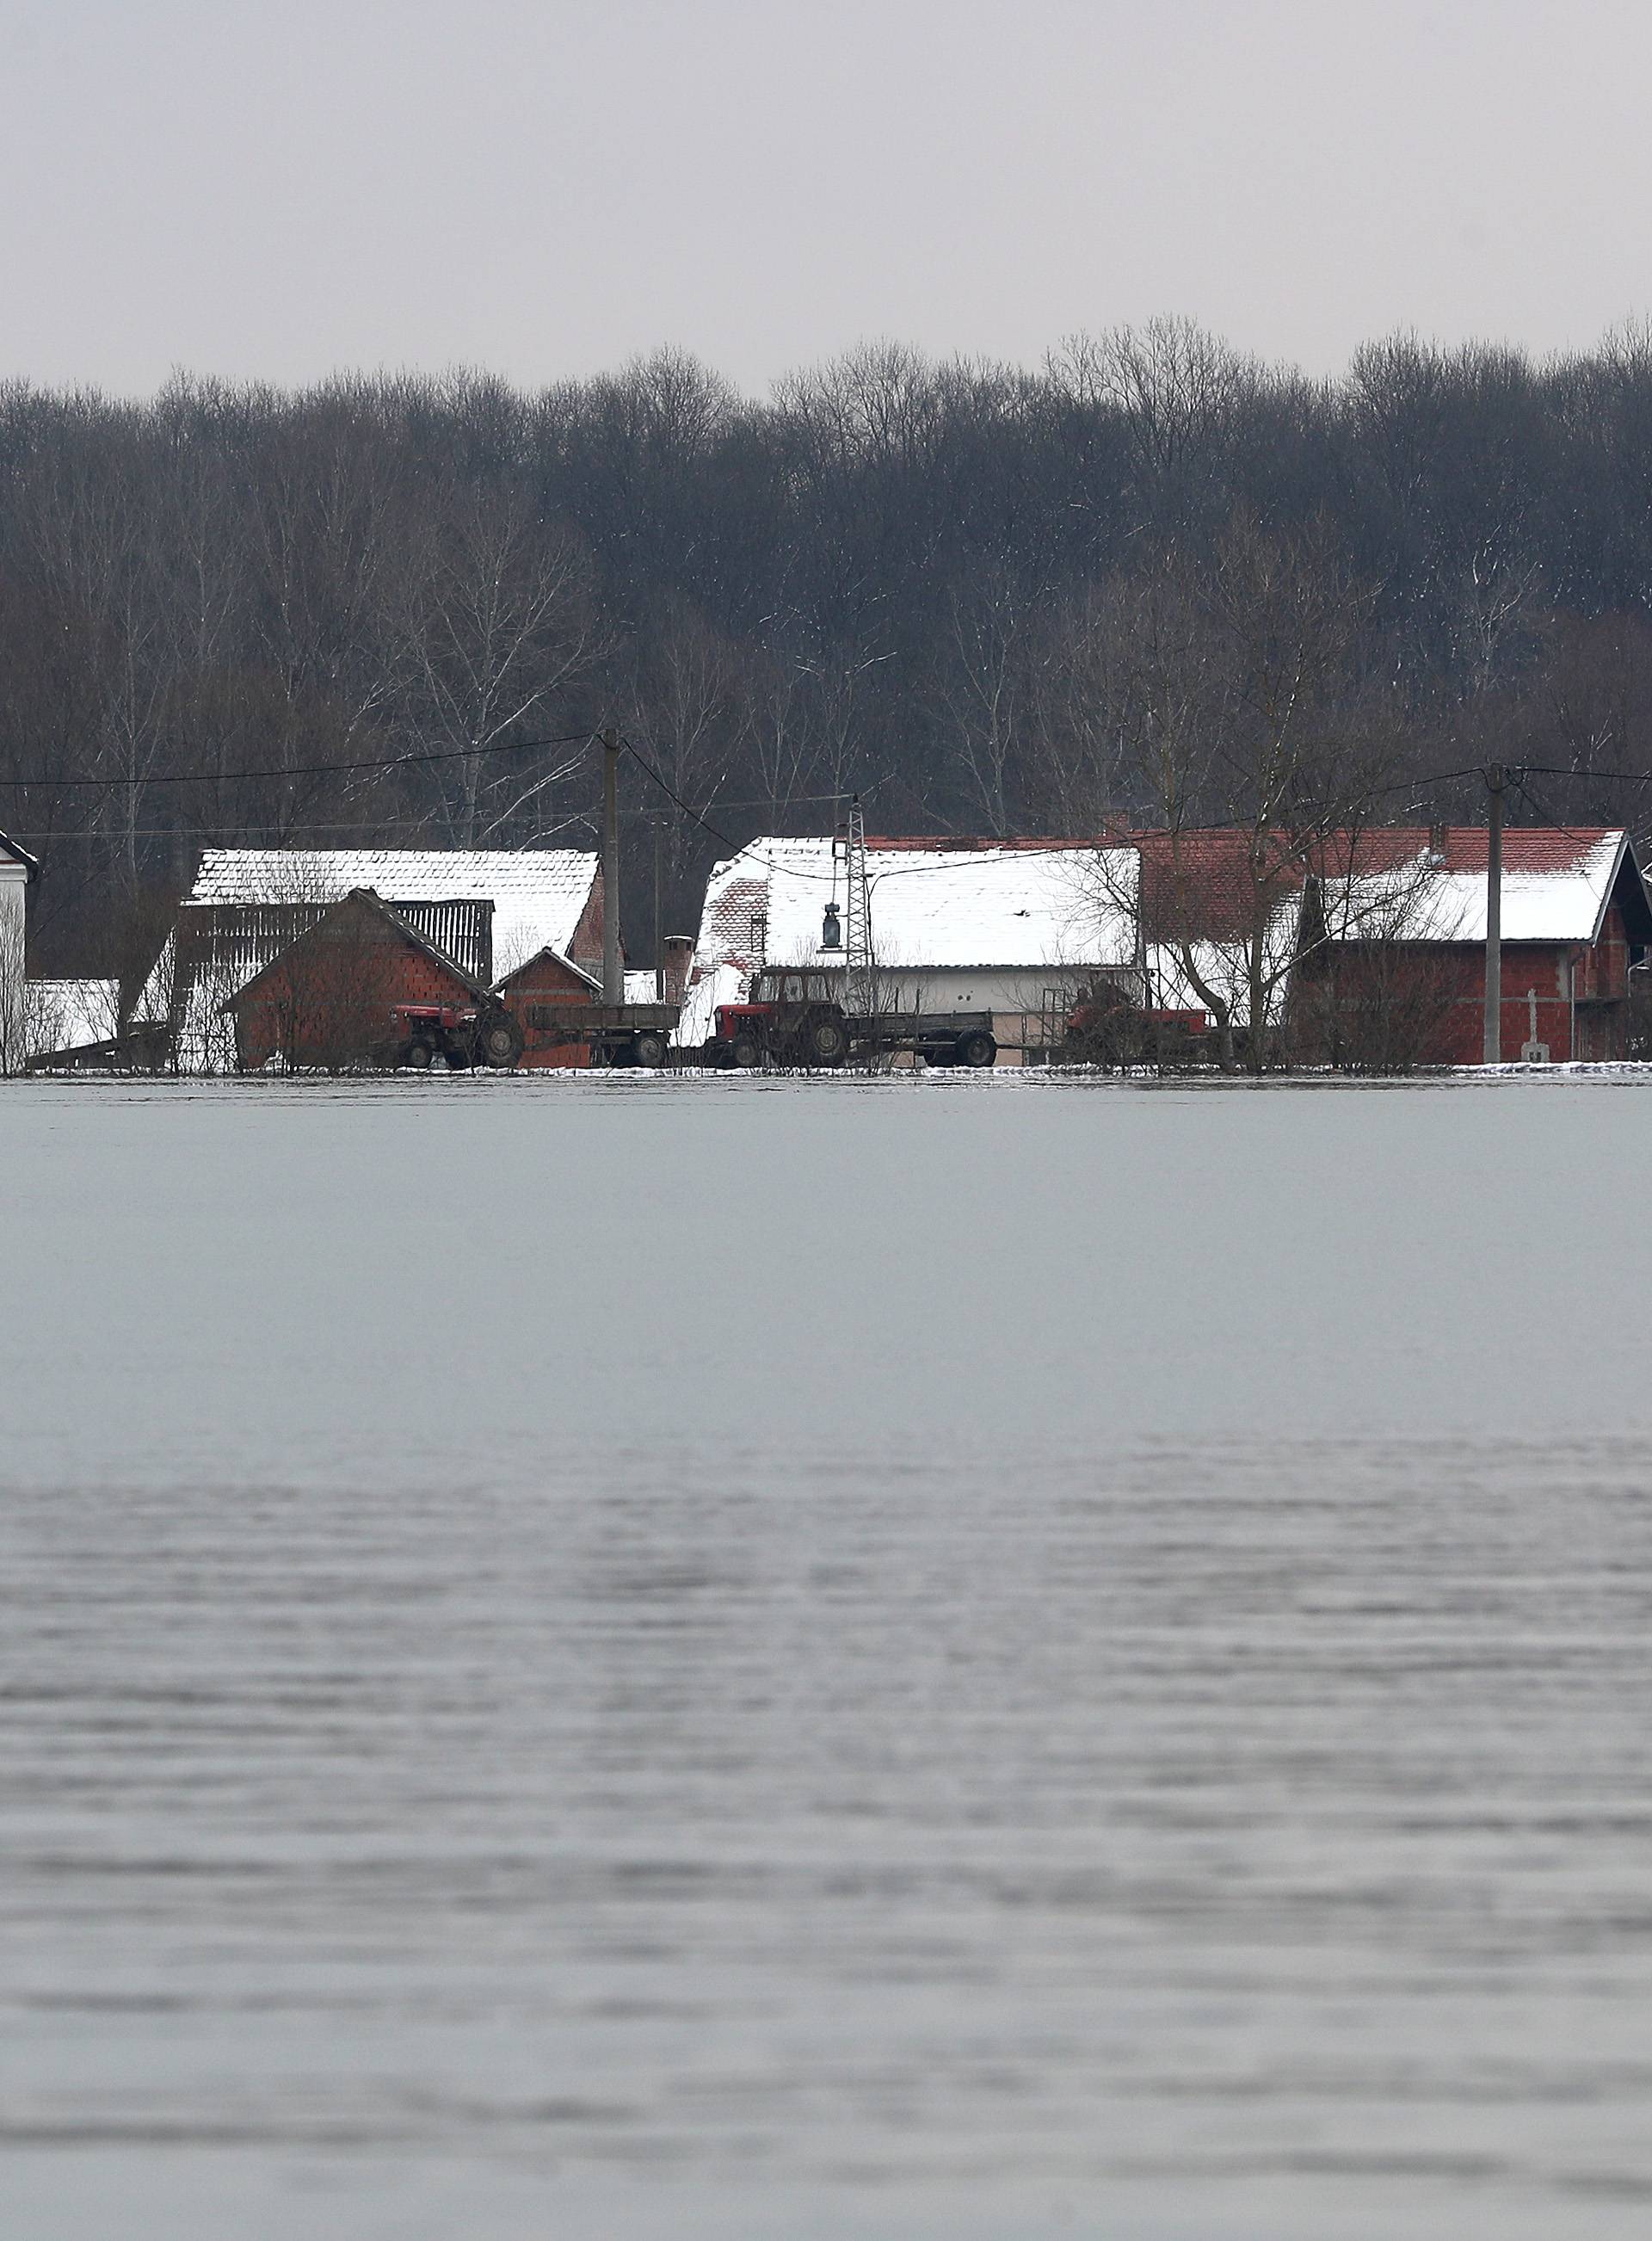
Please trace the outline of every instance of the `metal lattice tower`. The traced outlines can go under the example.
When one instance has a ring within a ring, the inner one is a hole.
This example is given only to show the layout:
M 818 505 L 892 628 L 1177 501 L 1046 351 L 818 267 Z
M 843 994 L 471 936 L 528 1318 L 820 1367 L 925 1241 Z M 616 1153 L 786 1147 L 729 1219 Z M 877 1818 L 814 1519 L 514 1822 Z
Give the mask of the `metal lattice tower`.
M 848 815 L 846 842 L 846 1008 L 852 1016 L 869 1017 L 875 1009 L 875 966 L 873 949 L 863 813 L 857 793 L 852 799 Z

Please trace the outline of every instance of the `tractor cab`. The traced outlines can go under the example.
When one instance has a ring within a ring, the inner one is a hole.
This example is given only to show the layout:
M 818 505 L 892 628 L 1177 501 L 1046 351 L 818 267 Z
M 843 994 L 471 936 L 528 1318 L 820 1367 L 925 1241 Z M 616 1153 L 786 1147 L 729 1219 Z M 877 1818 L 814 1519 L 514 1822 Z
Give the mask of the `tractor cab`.
M 849 1054 L 850 1040 L 842 1005 L 843 975 L 830 971 L 801 967 L 763 967 L 754 974 L 746 1000 L 718 1007 L 716 1041 L 719 1060 L 738 1067 L 755 1066 L 769 1056 L 780 1062 L 814 1067 L 840 1065 Z

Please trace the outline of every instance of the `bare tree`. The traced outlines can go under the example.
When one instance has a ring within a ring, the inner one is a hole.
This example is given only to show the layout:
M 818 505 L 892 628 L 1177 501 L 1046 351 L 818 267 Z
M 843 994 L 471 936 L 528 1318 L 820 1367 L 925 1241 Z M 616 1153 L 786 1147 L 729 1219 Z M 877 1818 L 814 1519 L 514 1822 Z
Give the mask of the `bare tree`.
M 526 498 L 507 491 L 447 480 L 424 521 L 413 593 L 402 621 L 400 711 L 410 746 L 451 752 L 455 759 L 441 766 L 440 795 L 445 825 L 454 844 L 471 848 L 494 840 L 552 779 L 552 773 L 504 769 L 497 752 L 527 726 L 542 721 L 570 686 L 590 672 L 606 650 L 607 638 L 594 600 L 588 557 L 578 535 L 541 523 Z

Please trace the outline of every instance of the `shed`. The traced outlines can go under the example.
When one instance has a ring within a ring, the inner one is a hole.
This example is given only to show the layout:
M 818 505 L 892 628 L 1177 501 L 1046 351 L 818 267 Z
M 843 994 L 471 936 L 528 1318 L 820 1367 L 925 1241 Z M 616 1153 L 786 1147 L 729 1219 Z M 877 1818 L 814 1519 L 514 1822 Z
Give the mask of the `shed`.
M 589 1045 L 568 1041 L 558 1027 L 569 1009 L 600 1003 L 601 980 L 574 963 L 552 946 L 548 945 L 498 982 L 494 992 L 518 1022 L 525 1039 L 520 1065 L 538 1068 L 584 1067 L 589 1064 Z

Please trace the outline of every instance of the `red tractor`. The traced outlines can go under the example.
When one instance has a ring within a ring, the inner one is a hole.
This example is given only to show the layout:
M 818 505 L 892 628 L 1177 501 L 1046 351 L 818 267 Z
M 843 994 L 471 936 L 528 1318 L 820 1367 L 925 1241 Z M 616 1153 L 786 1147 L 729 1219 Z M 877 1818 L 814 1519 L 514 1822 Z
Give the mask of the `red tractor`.
M 439 1057 L 453 1070 L 480 1065 L 501 1070 L 514 1067 L 524 1050 L 524 1036 L 518 1023 L 503 1006 L 425 1004 L 396 1005 L 391 1013 L 394 1064 L 424 1071 Z
M 1060 1057 L 1067 1062 L 1120 1067 L 1192 1064 L 1202 1060 L 1210 1049 L 1207 1016 L 1202 1010 L 1143 1009 L 1127 993 L 1112 983 L 1099 980 L 1070 1014 Z
M 833 1067 L 843 1064 L 851 1053 L 850 1031 L 840 1003 L 841 975 L 799 968 L 793 971 L 763 970 L 755 975 L 746 1000 L 717 1007 L 715 1040 L 707 1048 L 712 1062 L 739 1068 L 757 1067 L 767 1058 L 786 1065 Z
M 843 1005 L 844 977 L 840 973 L 798 967 L 765 967 L 754 974 L 746 1000 L 717 1007 L 715 1034 L 703 1050 L 705 1063 L 747 1069 L 766 1063 L 809 1068 L 836 1068 L 853 1055 L 912 1054 L 934 1067 L 991 1067 L 998 1051 L 991 1015 L 985 1013 L 924 1014 L 878 1011 L 864 1016 L 846 1013 Z

